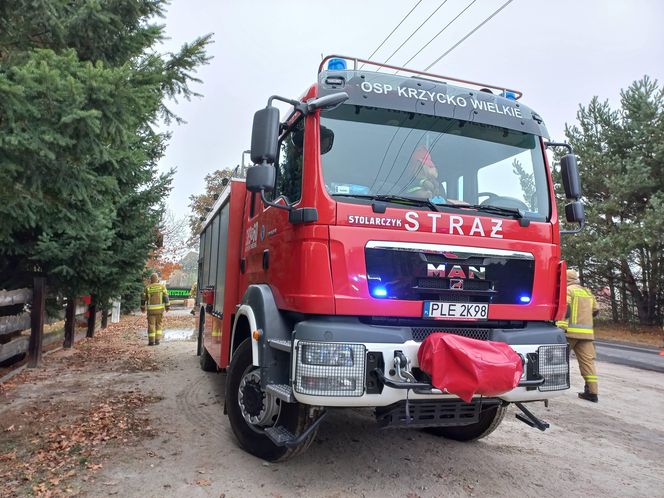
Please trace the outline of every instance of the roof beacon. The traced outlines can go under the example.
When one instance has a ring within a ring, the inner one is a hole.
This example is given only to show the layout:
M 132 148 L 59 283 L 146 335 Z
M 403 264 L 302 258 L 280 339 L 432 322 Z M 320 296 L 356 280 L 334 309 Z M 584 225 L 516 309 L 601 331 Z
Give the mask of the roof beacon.
M 345 70 L 347 69 L 347 65 L 345 60 L 340 58 L 333 58 L 328 61 L 328 70 Z

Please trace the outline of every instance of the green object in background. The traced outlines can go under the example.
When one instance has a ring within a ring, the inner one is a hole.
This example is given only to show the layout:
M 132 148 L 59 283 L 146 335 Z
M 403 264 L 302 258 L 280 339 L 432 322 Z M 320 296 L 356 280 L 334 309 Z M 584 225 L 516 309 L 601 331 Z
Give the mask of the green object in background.
M 170 297 L 189 297 L 190 295 L 190 289 L 168 289 L 169 298 Z

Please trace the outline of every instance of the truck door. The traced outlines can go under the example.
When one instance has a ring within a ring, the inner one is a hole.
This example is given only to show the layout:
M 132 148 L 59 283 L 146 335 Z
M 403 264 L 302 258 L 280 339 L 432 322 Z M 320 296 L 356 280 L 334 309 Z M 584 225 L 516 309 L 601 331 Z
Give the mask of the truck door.
M 248 284 L 261 283 L 268 283 L 276 296 L 288 294 L 288 290 L 298 279 L 297 246 L 293 239 L 295 226 L 288 221 L 288 211 L 281 209 L 264 206 L 258 195 L 249 197 L 249 217 L 245 229 L 243 250 Z M 302 184 L 304 120 L 300 119 L 282 138 L 279 143 L 279 157 L 276 166 L 275 191 L 265 195 L 270 200 L 278 202 L 287 202 L 297 205 L 301 198 Z

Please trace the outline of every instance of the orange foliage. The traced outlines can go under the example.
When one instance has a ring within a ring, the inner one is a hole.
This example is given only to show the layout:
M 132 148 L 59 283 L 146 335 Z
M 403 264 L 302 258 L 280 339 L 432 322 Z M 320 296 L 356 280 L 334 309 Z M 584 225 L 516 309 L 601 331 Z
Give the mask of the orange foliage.
M 157 260 L 150 258 L 146 264 L 146 266 L 149 270 L 157 272 L 162 280 L 168 280 L 173 272 L 176 270 L 182 269 L 182 265 L 178 263 L 168 262 L 170 261 Z

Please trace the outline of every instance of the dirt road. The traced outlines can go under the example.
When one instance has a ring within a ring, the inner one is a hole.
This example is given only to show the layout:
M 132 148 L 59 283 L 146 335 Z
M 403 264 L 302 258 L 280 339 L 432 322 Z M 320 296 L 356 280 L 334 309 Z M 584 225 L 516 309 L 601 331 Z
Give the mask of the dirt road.
M 516 420 L 512 410 L 497 431 L 481 442 L 467 444 L 445 440 L 414 430 L 388 431 L 376 429 L 371 410 L 333 411 L 321 428 L 317 440 L 306 454 L 286 463 L 268 464 L 245 453 L 237 447 L 226 417 L 222 414 L 225 375 L 205 373 L 199 369 L 194 343 L 187 330 L 177 329 L 170 332 L 171 340 L 154 349 L 153 361 L 161 367 L 156 371 L 116 369 L 111 373 L 79 372 L 76 380 L 45 378 L 34 384 L 16 387 L 10 402 L 0 406 L 0 424 L 23 406 L 25 395 L 34 403 L 56 395 L 65 396 L 111 386 L 116 391 L 140 393 L 161 401 L 146 404 L 139 410 L 151 430 L 134 442 L 105 446 L 100 455 L 100 468 L 82 479 L 74 478 L 67 493 L 89 496 L 185 496 L 190 497 L 388 496 L 419 497 L 440 496 L 664 496 L 664 428 L 660 419 L 664 410 L 664 374 L 600 362 L 600 404 L 594 405 L 575 398 L 582 381 L 575 367 L 572 391 L 545 408 L 540 404 L 531 407 L 552 425 L 544 434 Z

